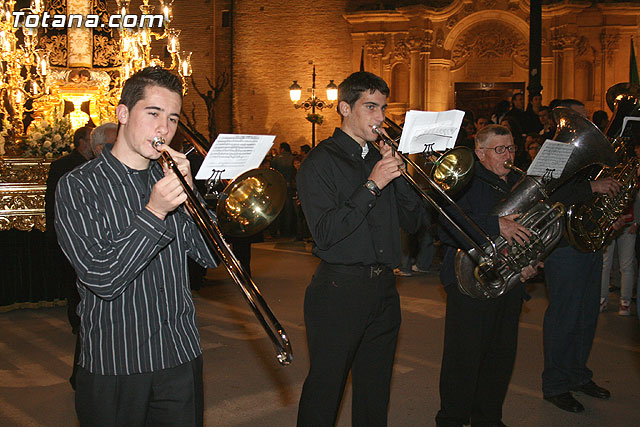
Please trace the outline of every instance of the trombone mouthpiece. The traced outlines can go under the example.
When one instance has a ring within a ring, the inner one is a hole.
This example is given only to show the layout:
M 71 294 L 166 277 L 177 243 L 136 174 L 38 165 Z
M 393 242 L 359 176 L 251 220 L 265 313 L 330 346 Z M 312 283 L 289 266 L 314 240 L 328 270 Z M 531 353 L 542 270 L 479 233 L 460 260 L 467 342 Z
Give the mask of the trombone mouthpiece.
M 377 134 L 381 134 L 380 128 L 376 125 L 372 126 L 372 131 L 376 133 Z
M 165 144 L 165 139 L 159 136 L 157 136 L 152 139 L 152 144 L 156 149 L 161 145 Z

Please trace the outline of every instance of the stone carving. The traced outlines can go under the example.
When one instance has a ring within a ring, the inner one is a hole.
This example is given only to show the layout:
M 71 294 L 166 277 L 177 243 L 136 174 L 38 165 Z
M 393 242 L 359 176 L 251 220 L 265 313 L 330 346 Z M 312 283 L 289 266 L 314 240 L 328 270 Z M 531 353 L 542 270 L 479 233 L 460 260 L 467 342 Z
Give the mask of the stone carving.
M 576 47 L 579 56 L 584 56 L 588 52 L 590 44 L 589 45 L 589 41 L 586 37 L 583 36 L 579 37 Z
M 496 6 L 497 1 L 495 0 L 482 0 L 481 3 L 481 8 L 484 9 L 494 9 Z
M 578 38 L 576 33 L 568 31 L 567 27 L 565 26 L 555 28 L 551 29 L 552 36 L 551 37 L 551 44 L 553 50 L 562 50 L 568 48 L 575 48 L 578 42 Z
M 406 62 L 408 58 L 410 49 L 406 40 L 399 40 L 395 45 L 393 50 L 390 55 L 391 62 Z
M 441 27 L 437 30 L 436 37 L 436 43 L 435 41 L 436 47 L 441 48 L 444 46 L 444 33 Z
M 602 50 L 606 58 L 606 60 L 610 65 L 613 63 L 613 59 L 614 53 L 618 50 L 619 46 L 620 36 L 618 31 L 614 31 L 603 29 L 600 35 L 600 39 L 602 47 Z
M 490 60 L 493 58 L 510 57 L 519 65 L 526 68 L 528 65 L 528 43 L 517 31 L 496 21 L 488 21 L 474 26 L 457 39 L 452 51 L 452 58 L 453 64 L 452 69 L 456 69 L 462 66 L 469 58 L 476 58 L 486 60 Z
M 379 38 L 367 40 L 366 45 L 367 50 L 371 56 L 379 56 L 383 54 L 385 48 L 386 42 L 383 36 Z

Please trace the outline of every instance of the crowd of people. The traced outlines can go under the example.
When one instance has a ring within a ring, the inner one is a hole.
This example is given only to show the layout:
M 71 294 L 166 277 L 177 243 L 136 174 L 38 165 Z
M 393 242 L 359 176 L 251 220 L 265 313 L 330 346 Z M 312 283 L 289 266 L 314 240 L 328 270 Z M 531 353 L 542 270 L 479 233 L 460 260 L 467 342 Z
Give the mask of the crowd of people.
M 526 293 L 524 286 L 515 286 L 496 298 L 475 299 L 460 291 L 455 266 L 456 253 L 471 246 L 456 227 L 431 211 L 401 176 L 407 166 L 387 145 L 374 147 L 379 136 L 373 129 L 383 124 L 390 89 L 382 78 L 367 72 L 354 72 L 339 85 L 337 107 L 342 123 L 329 138 L 297 155 L 285 141 L 264 163 L 281 172 L 288 186 L 285 208 L 270 230 L 271 235 L 313 240 L 313 254 L 321 260 L 305 292 L 304 311 L 310 367 L 300 394 L 297 425 L 335 425 L 348 375 L 352 374 L 352 425 L 386 426 L 392 373 L 402 311 L 395 276 L 426 272 L 432 265 L 435 239 L 439 239 L 442 255 L 440 278 L 447 295 L 443 352 L 440 376 L 440 409 L 435 416 L 437 426 L 487 425 L 503 427 L 502 408 L 515 362 L 519 319 Z M 76 132 L 76 150 L 68 157 L 54 162 L 48 185 L 47 225 L 75 271 L 77 302 L 70 315 L 79 338 L 72 384 L 76 390 L 76 410 L 81 425 L 202 425 L 204 412 L 202 354 L 193 300 L 189 287 L 189 258 L 207 269 L 218 263 L 183 206 L 186 191 L 176 173 L 194 188 L 190 162 L 185 155 L 167 146 L 175 134 L 182 104 L 182 86 L 178 77 L 156 66 L 137 72 L 125 83 L 116 112 L 119 124 L 111 126 L 112 138 L 99 153 L 90 148 L 106 136 L 84 127 Z M 573 397 L 575 392 L 608 400 L 610 392 L 596 384 L 587 363 L 599 314 L 608 300 L 608 277 L 614 245 L 618 247 L 623 281 L 619 313 L 627 316 L 636 267 L 628 262 L 637 229 L 631 209 L 616 225 L 619 233 L 604 251 L 582 252 L 565 239 L 548 255 L 543 270 L 549 302 L 543 324 L 544 370 L 541 374 L 543 398 L 563 410 L 580 413 L 585 407 Z M 525 169 L 555 129 L 551 109 L 561 105 L 586 116 L 584 104 L 573 99 L 557 100 L 546 108 L 537 94 L 525 110 L 523 93 L 516 93 L 508 106 L 501 102 L 493 117 L 466 117 L 458 143 L 472 147 L 477 161 L 470 184 L 454 196 L 459 207 L 487 234 L 525 245 L 532 232 L 517 221 L 518 214 L 497 217 L 491 209 L 510 192 L 520 175 L 504 165 L 508 160 Z M 595 180 L 579 174 L 558 188 L 550 198 L 568 205 L 589 200 L 595 194 L 616 195 L 621 185 L 611 176 Z M 446 211 L 474 239 L 478 231 L 463 222 L 459 213 L 447 206 Z M 522 283 L 542 272 L 540 263 L 519 270 Z M 166 149 L 176 161 L 177 171 L 157 161 Z M 167 142 L 156 147 L 156 136 Z

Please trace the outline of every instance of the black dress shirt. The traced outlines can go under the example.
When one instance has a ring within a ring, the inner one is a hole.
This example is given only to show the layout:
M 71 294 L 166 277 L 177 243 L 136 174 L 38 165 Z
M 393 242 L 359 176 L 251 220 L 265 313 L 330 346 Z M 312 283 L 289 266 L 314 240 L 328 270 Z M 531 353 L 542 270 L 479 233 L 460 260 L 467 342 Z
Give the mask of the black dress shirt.
M 78 364 L 90 372 L 105 375 L 149 372 L 181 365 L 198 357 L 201 353 L 194 306 L 189 286 L 187 267 L 187 255 L 208 268 L 215 266 L 215 262 L 192 219 L 180 207 L 161 220 L 145 208 L 154 184 L 164 176 L 158 162 L 151 162 L 147 175 L 128 168 L 112 155 L 111 146 L 107 145 L 98 158 L 79 167 L 61 179 L 56 192 L 56 212 L 55 225 L 60 245 L 76 270 L 81 301 L 77 309 L 81 319 L 81 353 Z
M 379 152 L 370 143 L 368 154 L 362 159 L 362 146 L 337 127 L 332 137 L 323 141 L 311 151 L 302 164 L 297 176 L 297 186 L 302 207 L 315 243 L 313 253 L 324 261 L 333 264 L 366 266 L 380 263 L 394 269 L 400 262 L 401 250 L 399 230 L 400 226 L 410 233 L 418 229 L 422 206 L 414 191 L 403 178 L 399 177 L 383 188 L 380 197 L 374 196 L 364 185 L 375 163 L 381 159 Z

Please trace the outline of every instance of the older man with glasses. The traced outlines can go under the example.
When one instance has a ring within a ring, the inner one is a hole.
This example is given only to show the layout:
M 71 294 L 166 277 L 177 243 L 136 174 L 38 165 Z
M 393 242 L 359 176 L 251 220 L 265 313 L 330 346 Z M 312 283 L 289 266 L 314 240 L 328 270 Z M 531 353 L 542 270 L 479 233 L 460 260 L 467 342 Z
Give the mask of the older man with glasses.
M 485 300 L 474 299 L 459 292 L 454 266 L 455 255 L 458 249 L 468 250 L 468 245 L 449 223 L 442 221 L 441 240 L 444 246 L 444 257 L 440 277 L 447 293 L 444 346 L 440 382 L 441 408 L 436 417 L 437 426 L 461 426 L 465 424 L 502 426 L 502 407 L 515 361 L 519 320 L 524 292 L 521 287 L 515 287 L 498 298 Z M 491 209 L 509 192 L 518 179 L 518 175 L 505 167 L 505 161 L 514 161 L 516 147 L 509 129 L 498 125 L 488 125 L 478 132 L 475 138 L 475 152 L 479 159 L 470 186 L 458 197 L 457 202 L 464 212 L 489 235 L 494 237 L 501 235 L 510 242 L 514 240 L 523 243 L 528 240 L 531 233 L 528 229 L 516 222 L 517 214 L 501 217 L 490 214 Z M 460 220 L 459 224 L 480 243 L 482 239 L 464 222 Z M 523 281 L 536 274 L 535 269 L 530 266 L 523 269 Z M 453 211 L 449 211 L 456 218 L 460 218 Z

